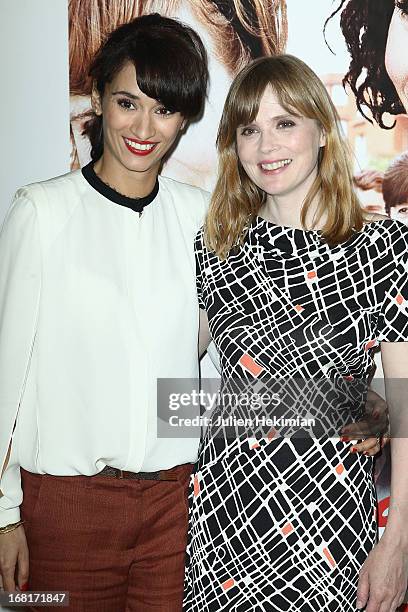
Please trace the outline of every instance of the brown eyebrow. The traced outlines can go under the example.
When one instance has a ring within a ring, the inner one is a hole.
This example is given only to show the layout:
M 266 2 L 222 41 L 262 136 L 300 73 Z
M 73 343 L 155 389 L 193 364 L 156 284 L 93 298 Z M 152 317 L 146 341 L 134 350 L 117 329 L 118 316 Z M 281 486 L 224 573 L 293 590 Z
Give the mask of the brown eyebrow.
M 293 117 L 300 118 L 301 116 L 294 113 L 287 113 L 287 114 L 275 116 L 271 118 L 274 120 L 278 120 L 285 119 Z
M 285 119 L 295 118 L 299 119 L 303 117 L 294 113 L 287 113 L 287 114 L 270 117 L 272 121 L 277 121 Z M 249 124 L 241 124 L 237 127 L 240 128 L 245 127 L 249 127 L 257 122 L 253 120 L 254 121 L 247 123 Z
M 124 95 L 130 98 L 135 100 L 139 100 L 140 98 L 140 97 L 136 95 L 126 91 L 121 91 L 123 90 L 119 91 L 112 92 L 112 95 Z

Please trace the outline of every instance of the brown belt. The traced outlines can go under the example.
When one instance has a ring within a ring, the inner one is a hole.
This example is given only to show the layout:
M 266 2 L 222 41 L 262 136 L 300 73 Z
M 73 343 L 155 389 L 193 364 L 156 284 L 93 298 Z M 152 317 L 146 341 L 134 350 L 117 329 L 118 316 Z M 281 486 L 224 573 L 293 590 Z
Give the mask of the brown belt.
M 142 472 L 134 473 L 136 472 L 125 471 L 109 466 L 105 466 L 105 468 L 100 472 L 95 475 L 98 476 L 103 476 L 114 477 L 120 479 L 152 480 L 165 481 L 177 481 L 178 479 L 177 473 L 175 472 L 175 468 L 168 469 L 155 472 Z

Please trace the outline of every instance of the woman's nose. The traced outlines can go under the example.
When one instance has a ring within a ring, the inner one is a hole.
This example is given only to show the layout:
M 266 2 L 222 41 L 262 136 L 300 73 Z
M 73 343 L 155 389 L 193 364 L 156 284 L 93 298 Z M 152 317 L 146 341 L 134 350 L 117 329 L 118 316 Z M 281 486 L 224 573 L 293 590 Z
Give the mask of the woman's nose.
M 267 131 L 262 133 L 261 138 L 260 148 L 263 153 L 265 153 L 277 150 L 280 148 L 279 137 L 271 131 Z
M 133 121 L 131 129 L 132 133 L 137 139 L 146 141 L 152 138 L 155 134 L 154 123 L 150 114 L 146 112 L 138 114 Z

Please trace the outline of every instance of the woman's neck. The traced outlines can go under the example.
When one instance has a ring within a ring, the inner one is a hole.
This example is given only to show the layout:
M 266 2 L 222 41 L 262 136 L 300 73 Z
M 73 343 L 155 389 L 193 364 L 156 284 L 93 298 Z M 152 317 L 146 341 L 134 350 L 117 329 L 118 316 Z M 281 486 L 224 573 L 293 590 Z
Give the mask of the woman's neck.
M 320 193 L 317 193 L 310 204 L 304 226 L 301 222 L 301 214 L 304 203 L 316 179 L 317 173 L 317 164 L 305 179 L 298 184 L 291 187 L 286 193 L 272 194 L 267 194 L 266 201 L 258 212 L 259 216 L 278 225 L 302 229 L 314 229 L 318 230 L 322 229 L 326 220 L 325 215 L 314 225 L 316 215 L 320 202 Z
M 144 172 L 129 170 L 120 163 L 115 160 L 111 160 L 107 159 L 103 156 L 95 162 L 93 167 L 95 172 L 102 181 L 120 194 L 130 198 L 141 198 L 145 197 L 151 193 L 156 183 L 158 174 L 158 168 L 153 168 Z
M 292 204 L 280 201 L 273 200 L 268 198 L 259 211 L 259 216 L 278 225 L 302 229 L 321 229 L 324 223 L 323 219 L 319 220 L 316 226 L 313 225 L 318 206 L 318 202 L 312 201 L 307 214 L 305 226 L 302 225 L 301 219 L 302 203 L 300 206 L 298 202 Z
M 309 207 L 304 227 L 301 222 L 301 215 L 304 202 L 311 186 L 311 185 L 302 185 L 300 189 L 294 190 L 286 194 L 272 195 L 268 195 L 266 201 L 259 211 L 258 215 L 278 225 L 302 229 L 322 229 L 325 221 L 323 216 L 315 226 L 314 223 L 315 218 L 320 202 L 320 195 L 318 194 L 314 197 Z

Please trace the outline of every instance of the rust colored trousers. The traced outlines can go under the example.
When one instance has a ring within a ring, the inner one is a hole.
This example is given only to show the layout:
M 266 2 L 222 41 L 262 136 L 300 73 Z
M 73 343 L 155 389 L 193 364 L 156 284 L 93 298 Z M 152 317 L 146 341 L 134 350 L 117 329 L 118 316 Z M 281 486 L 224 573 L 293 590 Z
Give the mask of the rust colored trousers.
M 169 481 L 129 480 L 102 476 L 65 476 L 37 475 L 21 469 L 23 492 L 22 516 L 28 543 L 30 558 L 29 591 L 69 591 L 70 605 L 59 609 L 76 612 L 181 612 L 188 515 L 187 492 L 192 465 L 188 464 L 173 468 L 179 480 Z M 35 607 L 30 609 L 40 611 L 48 608 Z

